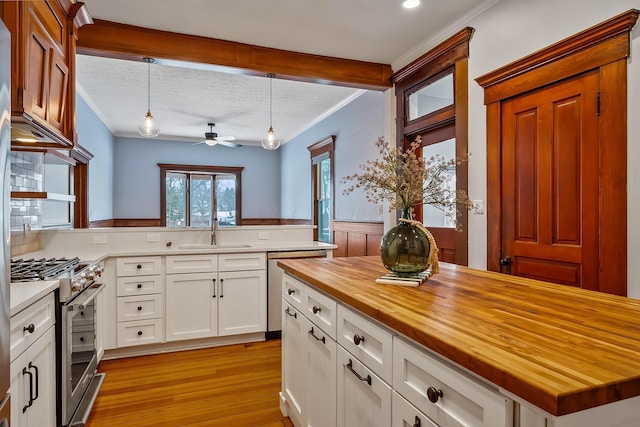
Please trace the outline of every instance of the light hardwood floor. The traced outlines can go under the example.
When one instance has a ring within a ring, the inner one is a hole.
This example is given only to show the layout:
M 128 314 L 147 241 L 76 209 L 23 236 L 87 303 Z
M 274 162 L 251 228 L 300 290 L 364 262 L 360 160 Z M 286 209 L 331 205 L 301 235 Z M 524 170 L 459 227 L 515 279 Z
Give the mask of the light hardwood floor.
M 88 422 L 88 427 L 135 427 L 158 426 L 185 427 L 206 426 L 228 426 L 293 427 L 289 420 L 280 414 L 278 393 L 281 385 L 281 340 L 262 342 L 105 361 L 101 362 L 98 370 L 107 374 Z

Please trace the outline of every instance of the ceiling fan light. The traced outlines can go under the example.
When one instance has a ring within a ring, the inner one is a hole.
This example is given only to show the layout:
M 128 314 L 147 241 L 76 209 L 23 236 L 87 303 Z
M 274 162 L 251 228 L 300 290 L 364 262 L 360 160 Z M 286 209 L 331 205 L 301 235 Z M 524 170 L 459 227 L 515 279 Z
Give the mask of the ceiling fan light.
M 402 5 L 403 5 L 404 8 L 408 8 L 409 9 L 414 8 L 420 5 L 421 1 L 419 0 L 404 0 Z
M 159 134 L 159 128 L 155 124 L 154 119 L 149 110 L 146 115 L 141 119 L 138 127 L 138 131 L 141 136 L 148 137 L 157 137 Z
M 275 150 L 279 148 L 280 144 L 280 139 L 271 126 L 268 131 L 261 141 L 262 147 L 268 150 Z
M 208 138 L 204 140 L 204 143 L 209 146 L 214 146 L 216 145 L 218 141 L 215 138 L 211 139 Z

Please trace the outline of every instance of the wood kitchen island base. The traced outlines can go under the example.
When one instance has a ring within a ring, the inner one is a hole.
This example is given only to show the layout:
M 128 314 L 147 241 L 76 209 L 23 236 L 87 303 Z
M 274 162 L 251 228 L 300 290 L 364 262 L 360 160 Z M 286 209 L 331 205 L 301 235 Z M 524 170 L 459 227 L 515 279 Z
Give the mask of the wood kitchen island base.
M 441 272 L 419 287 L 411 288 L 376 284 L 375 279 L 385 273 L 378 256 L 309 260 L 283 260 L 278 263 L 287 273 L 283 287 L 283 382 L 281 408 L 297 426 L 306 425 L 316 406 L 307 403 L 317 387 L 337 390 L 335 426 L 394 426 L 413 425 L 418 421 L 431 427 L 441 425 L 492 427 L 631 427 L 640 425 L 640 301 L 611 295 L 447 264 L 441 265 Z M 306 387 L 295 379 L 302 373 L 314 380 L 314 387 Z M 336 374 L 332 382 L 325 372 L 330 369 Z

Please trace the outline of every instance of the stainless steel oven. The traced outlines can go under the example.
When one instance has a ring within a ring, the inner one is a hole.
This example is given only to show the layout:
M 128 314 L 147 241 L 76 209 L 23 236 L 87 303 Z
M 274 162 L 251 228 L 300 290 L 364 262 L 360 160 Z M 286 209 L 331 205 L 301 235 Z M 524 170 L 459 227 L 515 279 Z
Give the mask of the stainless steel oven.
M 42 280 L 59 280 L 56 321 L 57 395 L 57 425 L 73 427 L 84 426 L 105 375 L 97 373 L 96 329 L 96 310 L 95 299 L 105 286 L 101 279 L 104 266 L 102 262 L 82 262 L 77 258 L 42 258 L 44 259 L 11 260 L 11 282 Z
M 60 380 L 62 404 L 62 426 L 84 426 L 105 375 L 97 373 L 96 322 L 96 313 L 95 298 L 106 285 L 94 282 L 75 297 L 61 306 L 60 320 L 61 334 L 61 376 Z

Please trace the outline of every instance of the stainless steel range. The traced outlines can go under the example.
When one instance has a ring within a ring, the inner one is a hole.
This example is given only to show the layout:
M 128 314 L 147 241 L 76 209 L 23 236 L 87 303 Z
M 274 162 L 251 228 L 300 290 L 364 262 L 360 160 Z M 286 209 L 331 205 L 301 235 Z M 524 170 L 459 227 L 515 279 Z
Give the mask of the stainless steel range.
M 96 323 L 96 313 L 95 298 L 105 286 L 100 279 L 104 266 L 101 262 L 82 262 L 77 258 L 26 259 L 11 260 L 11 282 L 42 280 L 58 280 L 60 284 L 59 293 L 59 302 L 56 318 L 56 329 L 58 366 L 57 373 L 58 392 L 57 401 L 58 425 L 71 427 L 84 426 L 105 375 L 97 373 L 97 356 L 95 335 Z

